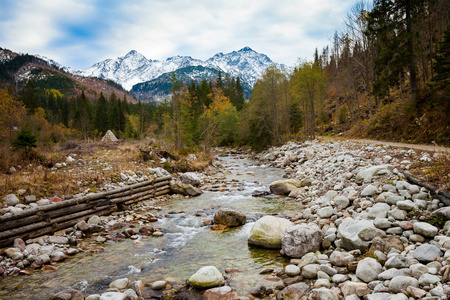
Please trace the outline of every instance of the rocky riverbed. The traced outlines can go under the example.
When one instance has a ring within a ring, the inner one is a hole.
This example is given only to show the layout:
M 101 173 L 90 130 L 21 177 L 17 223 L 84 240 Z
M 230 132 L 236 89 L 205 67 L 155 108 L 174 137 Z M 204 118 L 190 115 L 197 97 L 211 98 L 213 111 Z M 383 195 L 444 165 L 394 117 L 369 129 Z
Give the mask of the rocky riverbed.
M 156 299 L 169 295 L 173 298 L 186 299 L 252 299 L 256 298 L 279 299 L 387 299 L 448 299 L 450 295 L 450 238 L 446 235 L 450 227 L 450 211 L 426 189 L 407 182 L 403 173 L 416 161 L 430 161 L 440 154 L 380 146 L 363 145 L 351 142 L 314 142 L 290 143 L 278 148 L 273 148 L 255 156 L 260 163 L 284 169 L 284 176 L 268 186 L 253 188 L 256 201 L 271 201 L 263 195 L 272 194 L 284 195 L 282 200 L 289 204 L 289 211 L 277 211 L 270 214 L 253 214 L 247 216 L 238 210 L 214 210 L 214 218 L 203 220 L 203 226 L 216 230 L 236 226 L 251 226 L 247 241 L 251 247 L 278 249 L 286 262 L 282 267 L 261 269 L 258 280 L 247 294 L 240 294 L 228 284 L 235 273 L 243 272 L 238 268 L 225 268 L 213 265 L 201 267 L 186 278 L 166 278 L 149 282 L 124 277 L 111 281 L 108 288 L 97 294 L 88 295 L 76 290 L 67 290 L 53 296 L 57 299 Z M 12 276 L 25 276 L 34 270 L 58 268 L 58 262 L 79 252 L 103 252 L 104 244 L 129 238 L 139 244 L 142 239 L 163 237 L 165 229 L 153 225 L 158 219 L 161 204 L 185 197 L 174 195 L 140 203 L 131 210 L 116 213 L 108 217 L 93 218 L 56 235 L 28 241 L 19 240 L 0 257 L 0 274 Z M 180 175 L 186 184 L 201 185 L 201 189 L 223 193 L 244 189 L 240 181 L 225 181 L 219 163 L 207 173 Z

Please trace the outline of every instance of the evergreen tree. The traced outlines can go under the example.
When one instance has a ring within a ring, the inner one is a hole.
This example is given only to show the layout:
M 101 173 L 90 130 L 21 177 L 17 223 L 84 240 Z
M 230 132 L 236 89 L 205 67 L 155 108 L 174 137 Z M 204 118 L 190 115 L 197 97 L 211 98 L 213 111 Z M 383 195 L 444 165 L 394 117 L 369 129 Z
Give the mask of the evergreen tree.
M 108 103 L 106 97 L 101 93 L 98 100 L 97 101 L 95 117 L 95 127 L 98 131 L 101 136 L 105 134 L 108 129 Z

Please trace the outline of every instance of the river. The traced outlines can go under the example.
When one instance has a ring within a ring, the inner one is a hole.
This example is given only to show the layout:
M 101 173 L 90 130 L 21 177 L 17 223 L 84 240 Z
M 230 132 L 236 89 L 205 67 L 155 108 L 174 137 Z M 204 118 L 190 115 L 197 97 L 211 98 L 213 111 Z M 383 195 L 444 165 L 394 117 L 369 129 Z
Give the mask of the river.
M 86 295 L 105 292 L 110 282 L 119 278 L 127 277 L 131 280 L 141 280 L 148 285 L 157 280 L 168 279 L 174 287 L 180 285 L 201 267 L 209 265 L 216 266 L 223 274 L 226 269 L 236 269 L 240 271 L 229 274 L 229 285 L 242 296 L 248 296 L 252 287 L 267 275 L 259 275 L 260 271 L 266 268 L 282 269 L 288 262 L 287 258 L 279 256 L 279 250 L 266 250 L 248 246 L 247 238 L 253 222 L 261 216 L 266 214 L 295 215 L 300 209 L 295 201 L 288 198 L 271 195 L 263 198 L 256 198 L 251 195 L 254 190 L 267 190 L 270 183 L 281 178 L 284 174 L 283 170 L 261 165 L 243 156 L 229 154 L 217 157 L 223 169 L 216 175 L 206 178 L 210 189 L 199 196 L 193 198 L 167 201 L 159 204 L 162 208 L 158 213 L 159 220 L 151 225 L 160 228 L 165 233 L 163 237 L 141 238 L 133 241 L 129 239 L 119 242 L 108 242 L 103 245 L 106 251 L 99 253 L 80 253 L 58 264 L 58 271 L 35 271 L 30 275 L 10 276 L 0 280 L 0 299 L 47 299 L 51 295 L 66 288 L 74 288 L 82 291 Z M 219 231 L 214 231 L 203 225 L 203 220 L 212 219 L 214 214 L 219 208 L 228 208 L 244 213 L 247 217 L 247 223 L 241 227 Z

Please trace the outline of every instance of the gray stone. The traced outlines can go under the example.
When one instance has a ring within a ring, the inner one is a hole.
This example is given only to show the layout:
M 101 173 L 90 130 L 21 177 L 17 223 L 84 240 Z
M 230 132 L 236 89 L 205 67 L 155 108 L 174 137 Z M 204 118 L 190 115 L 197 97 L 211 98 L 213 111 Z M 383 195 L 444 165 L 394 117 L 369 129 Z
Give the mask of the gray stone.
M 50 300 L 84 300 L 84 296 L 83 293 L 77 290 L 73 289 L 66 289 L 50 297 Z
M 393 255 L 386 261 L 385 266 L 386 269 L 394 268 L 399 269 L 404 268 L 408 268 L 410 265 L 409 261 L 403 256 L 401 255 Z
M 442 256 L 442 253 L 438 247 L 434 245 L 428 244 L 423 244 L 416 248 L 413 253 L 413 257 L 419 261 L 422 262 L 431 262 Z
M 291 277 L 299 275 L 301 271 L 299 267 L 295 265 L 290 264 L 285 267 L 285 271 L 286 275 L 291 276 Z
M 423 274 L 419 279 L 418 281 L 420 286 L 427 286 L 431 284 L 436 284 L 441 281 L 439 277 L 431 274 Z
M 413 229 L 415 233 L 422 235 L 429 238 L 434 238 L 436 235 L 438 231 L 438 228 L 428 223 L 424 222 L 417 222 L 413 224 Z
M 221 286 L 223 287 L 218 287 L 206 290 L 203 294 L 202 300 L 203 299 L 210 300 L 219 299 L 223 299 L 238 300 L 239 296 L 236 291 L 232 290 L 233 289 L 229 286 Z
M 394 218 L 396 220 L 405 220 L 406 216 L 407 216 L 407 212 L 403 210 L 397 209 L 399 208 L 394 208 L 388 212 L 388 216 Z
M 330 256 L 330 261 L 333 265 L 342 267 L 346 266 L 351 262 L 355 261 L 355 257 L 351 254 L 347 252 L 345 252 L 333 251 L 331 255 Z
M 375 166 L 362 170 L 358 172 L 355 180 L 357 184 L 367 183 L 371 182 L 372 178 L 377 175 L 379 174 L 383 174 L 388 173 L 394 169 L 394 166 L 390 165 L 378 165 L 380 166 Z
M 330 206 L 326 206 L 326 207 L 321 208 L 317 211 L 317 215 L 321 218 L 328 218 L 332 216 L 335 212 L 335 210 L 334 208 Z
M 129 296 L 128 295 L 124 293 L 114 292 L 107 292 L 102 294 L 100 300 L 130 300 Z
M 345 196 L 341 195 L 342 196 L 337 196 L 334 200 L 335 205 L 338 206 L 343 207 L 341 208 L 346 208 L 350 203 L 349 199 Z
M 296 283 L 288 286 L 283 289 L 280 293 L 280 294 L 284 300 L 297 300 L 301 298 L 309 289 L 309 285 L 303 282 L 299 282 L 301 283 Z
M 66 259 L 67 256 L 61 251 L 56 251 L 52 252 L 49 256 L 51 260 L 51 261 L 56 262 L 62 261 Z
M 76 225 L 78 229 L 82 231 L 86 231 L 89 230 L 89 225 L 85 222 L 87 221 L 81 220 L 83 221 L 78 222 Z
M 372 207 L 371 207 L 368 214 L 368 218 L 371 219 L 382 218 L 386 218 L 387 216 L 388 211 L 390 210 L 390 206 L 388 204 L 384 203 L 377 203 Z
M 4 197 L 3 198 L 3 203 L 7 205 L 8 206 L 14 206 L 20 203 L 20 200 L 13 194 L 9 194 Z
M 393 268 L 386 270 L 379 274 L 378 275 L 378 279 L 381 280 L 390 280 L 395 277 L 398 276 L 410 276 L 411 274 L 410 270 L 408 269 L 402 269 Z
M 364 296 L 364 300 L 387 300 L 388 298 L 391 294 L 382 292 L 379 292 L 370 294 Z
M 332 190 L 330 190 L 324 195 L 318 199 L 316 201 L 317 204 L 327 204 L 329 203 L 338 196 L 338 193 L 336 191 Z
M 332 276 L 332 282 L 337 284 L 342 283 L 348 280 L 350 278 L 347 275 L 343 274 L 336 274 Z
M 384 218 L 377 218 L 373 220 L 373 222 L 374 226 L 380 229 L 387 229 L 391 227 L 392 225 L 392 223 L 388 220 Z
M 68 238 L 63 236 L 49 236 L 48 241 L 49 243 L 56 244 L 68 244 L 69 242 Z
M 302 269 L 302 276 L 307 279 L 316 279 L 317 277 L 317 273 L 319 269 L 319 265 L 315 264 L 311 264 L 304 266 Z
M 188 280 L 191 285 L 196 288 L 210 288 L 214 287 L 219 286 L 225 283 L 224 278 L 217 268 L 213 266 L 206 266 L 201 268 L 194 274 Z
M 193 172 L 185 172 L 187 173 L 180 174 L 180 179 L 182 183 L 188 184 L 192 185 L 196 187 L 200 186 L 201 182 L 201 181 L 197 174 Z
M 346 297 L 352 295 L 356 294 L 359 298 L 363 296 L 371 293 L 370 289 L 366 283 L 358 282 L 347 281 L 339 285 L 340 288 L 345 298 Z
M 322 287 L 326 288 L 330 288 L 331 286 L 331 284 L 329 280 L 327 279 L 317 279 L 314 285 L 314 288 L 322 288 Z
M 378 261 L 373 258 L 367 257 L 359 262 L 356 271 L 356 276 L 360 279 L 367 283 L 376 280 L 378 275 L 382 272 L 382 266 Z
M 328 275 L 331 276 L 335 276 L 333 275 L 337 274 L 337 270 L 332 267 L 328 265 L 320 265 L 320 270 L 324 272 Z
M 410 266 L 409 269 L 411 272 L 411 276 L 412 276 L 417 279 L 419 279 L 423 274 L 428 273 L 428 269 L 425 265 L 418 263 Z
M 418 280 L 412 277 L 404 276 L 397 276 L 392 279 L 389 284 L 389 288 L 391 293 L 398 293 L 410 286 L 417 287 L 419 286 Z
M 363 197 L 371 197 L 378 193 L 378 188 L 375 186 L 371 184 L 370 184 L 364 188 L 360 195 Z
M 437 210 L 432 213 L 432 216 L 436 216 L 435 215 L 443 218 L 447 220 L 450 220 L 450 206 L 445 206 L 447 207 L 443 207 Z
M 195 197 L 196 196 L 200 195 L 204 192 L 198 188 L 193 186 L 193 185 L 182 183 L 181 181 L 175 180 L 171 180 L 170 183 L 170 188 L 173 193 L 178 194 Z
M 25 196 L 25 198 L 24 202 L 27 204 L 28 204 L 36 202 L 37 199 L 35 195 L 27 195 L 29 196 Z
M 386 198 L 385 202 L 390 205 L 397 205 L 395 204 L 399 201 L 401 201 L 405 200 L 404 197 L 395 195 L 391 196 L 390 196 Z
M 323 287 L 319 288 L 313 289 L 311 295 L 313 299 L 328 300 L 339 300 L 339 297 L 336 292 L 330 289 L 325 287 Z
M 319 249 L 323 239 L 323 234 L 319 227 L 315 224 L 303 224 L 305 223 L 297 225 L 287 228 L 285 233 L 282 239 L 282 249 L 287 256 L 300 258 L 309 252 L 313 252 Z
M 135 291 L 132 289 L 128 289 L 123 293 L 126 294 L 130 299 L 131 300 L 138 300 L 139 298 Z
M 399 207 L 397 208 L 407 211 L 417 210 L 419 206 L 410 200 L 405 200 L 403 201 L 398 201 L 396 205 Z
M 249 234 L 248 241 L 249 244 L 259 246 L 266 248 L 276 249 L 280 249 L 282 245 L 282 239 L 287 229 L 293 225 L 293 223 L 286 219 L 270 216 L 265 216 L 255 222 L 252 227 Z
M 366 229 L 376 229 L 371 221 L 367 220 L 350 220 L 348 221 L 344 221 L 338 226 L 338 231 L 341 237 L 341 241 L 343 246 L 346 250 L 351 250 L 358 249 L 363 250 L 367 249 L 370 244 L 370 241 L 364 241 L 357 235 L 362 231 Z

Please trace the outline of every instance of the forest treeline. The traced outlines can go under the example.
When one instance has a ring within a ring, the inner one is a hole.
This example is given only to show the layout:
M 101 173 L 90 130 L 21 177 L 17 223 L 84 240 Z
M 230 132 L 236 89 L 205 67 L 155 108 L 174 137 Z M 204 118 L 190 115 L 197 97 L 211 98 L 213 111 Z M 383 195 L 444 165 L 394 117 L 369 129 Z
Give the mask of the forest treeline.
M 256 149 L 281 144 L 291 139 L 314 138 L 316 134 L 344 134 L 391 140 L 450 145 L 450 26 L 450 3 L 444 0 L 376 0 L 372 2 L 358 1 L 346 16 L 344 29 L 335 32 L 330 44 L 315 52 L 312 61 L 304 60 L 291 70 L 283 70 L 273 66 L 268 68 L 254 86 L 250 99 L 246 102 L 239 78 L 220 73 L 216 79 L 199 82 L 181 82 L 172 74 L 172 97 L 157 105 L 139 103 L 133 104 L 112 94 L 108 99 L 102 94 L 90 99 L 84 94 L 68 97 L 58 90 L 37 86 L 32 80 L 17 91 L 12 87 L 1 90 L 0 125 L 4 137 L 14 138 L 14 128 L 27 127 L 37 134 L 41 143 L 49 144 L 72 138 L 100 138 L 109 128 L 120 138 L 158 137 L 171 142 L 178 149 L 201 149 L 219 145 L 249 145 Z

